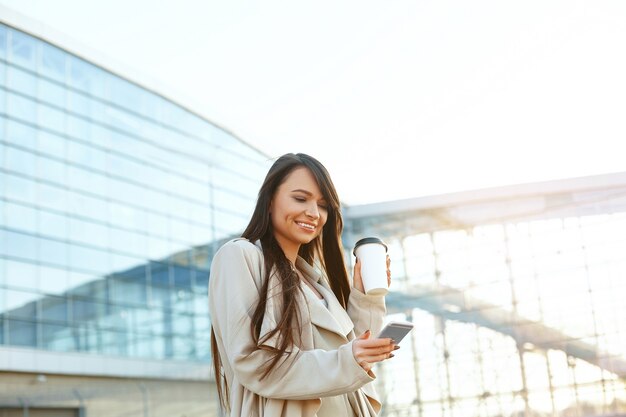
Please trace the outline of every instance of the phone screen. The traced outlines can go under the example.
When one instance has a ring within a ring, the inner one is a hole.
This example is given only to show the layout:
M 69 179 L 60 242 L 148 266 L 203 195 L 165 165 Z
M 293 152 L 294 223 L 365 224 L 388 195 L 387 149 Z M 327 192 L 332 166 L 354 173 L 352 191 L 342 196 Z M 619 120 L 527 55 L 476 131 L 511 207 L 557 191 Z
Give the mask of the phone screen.
M 412 329 L 414 324 L 407 322 L 391 322 L 385 326 L 377 338 L 391 338 L 397 345 Z

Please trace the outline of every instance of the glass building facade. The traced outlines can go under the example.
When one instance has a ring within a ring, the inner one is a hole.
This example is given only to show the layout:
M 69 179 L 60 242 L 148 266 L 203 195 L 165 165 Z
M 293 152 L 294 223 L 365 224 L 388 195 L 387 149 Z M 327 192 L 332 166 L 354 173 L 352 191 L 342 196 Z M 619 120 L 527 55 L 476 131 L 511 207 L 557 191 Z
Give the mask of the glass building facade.
M 69 52 L 12 27 L 0 23 L 0 345 L 66 352 L 84 352 L 122 357 L 208 362 L 209 355 L 209 324 L 206 292 L 209 262 L 218 243 L 241 230 L 249 218 L 260 182 L 269 167 L 267 157 L 222 129 L 173 102 Z
M 626 200 L 626 174 L 610 178 L 605 187 L 593 180 L 581 182 L 580 191 L 534 191 L 527 197 L 514 187 L 506 194 L 487 198 L 470 195 L 450 204 L 454 197 L 445 196 L 446 203 L 429 202 L 416 209 L 395 210 L 393 202 L 378 209 L 377 213 L 364 215 L 363 207 L 348 210 L 348 241 L 354 241 L 360 236 L 379 235 L 388 242 L 392 260 L 393 282 L 387 305 L 391 317 L 413 321 L 416 329 L 403 341 L 395 359 L 383 363 L 378 382 L 384 401 L 383 416 L 465 417 L 472 416 L 626 416 Z

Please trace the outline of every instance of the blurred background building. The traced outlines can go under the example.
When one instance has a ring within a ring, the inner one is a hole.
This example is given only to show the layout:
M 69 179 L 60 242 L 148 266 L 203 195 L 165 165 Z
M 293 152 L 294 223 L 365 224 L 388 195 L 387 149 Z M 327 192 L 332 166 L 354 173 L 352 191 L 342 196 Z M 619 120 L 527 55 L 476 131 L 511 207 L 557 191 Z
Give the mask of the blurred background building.
M 0 416 L 218 416 L 210 368 L 209 325 L 206 291 L 211 256 L 224 240 L 239 233 L 248 220 L 260 182 L 271 162 L 268 156 L 185 107 L 95 62 L 83 51 L 70 50 L 19 22 L 0 23 Z M 390 317 L 407 318 L 417 325 L 410 338 L 403 342 L 399 355 L 379 368 L 378 386 L 385 400 L 384 416 L 626 416 L 626 242 L 626 173 L 516 186 L 346 208 L 345 249 L 360 237 L 375 234 L 389 242 L 394 280 L 388 303 Z

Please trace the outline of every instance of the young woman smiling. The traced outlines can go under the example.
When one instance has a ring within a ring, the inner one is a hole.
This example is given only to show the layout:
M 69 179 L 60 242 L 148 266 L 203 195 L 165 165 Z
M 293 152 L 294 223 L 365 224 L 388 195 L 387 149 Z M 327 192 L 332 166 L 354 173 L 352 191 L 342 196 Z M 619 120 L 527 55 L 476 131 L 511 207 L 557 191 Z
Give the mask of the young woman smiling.
M 286 154 L 279 158 L 270 169 L 261 187 L 253 215 L 241 238 L 227 242 L 216 254 L 212 262 L 209 286 L 209 305 L 212 324 L 211 345 L 216 379 L 221 405 L 230 416 L 311 417 L 375 416 L 382 406 L 371 383 L 375 378 L 371 368 L 373 364 L 392 357 L 397 346 L 389 339 L 369 338 L 380 330 L 385 312 L 384 297 L 364 295 L 359 262 L 355 265 L 353 280 L 348 279 L 341 242 L 342 222 L 339 199 L 328 172 L 320 162 L 306 154 Z

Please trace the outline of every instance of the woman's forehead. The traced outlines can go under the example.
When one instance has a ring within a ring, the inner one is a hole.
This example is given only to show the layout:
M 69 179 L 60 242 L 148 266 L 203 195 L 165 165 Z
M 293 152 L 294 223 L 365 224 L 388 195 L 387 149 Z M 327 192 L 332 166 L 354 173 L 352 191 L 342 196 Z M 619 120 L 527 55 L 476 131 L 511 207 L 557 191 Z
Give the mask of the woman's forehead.
M 281 190 L 289 192 L 295 192 L 299 191 L 311 194 L 319 198 L 323 198 L 322 193 L 315 177 L 309 169 L 305 167 L 300 167 L 295 169 L 288 175 L 280 186 Z

